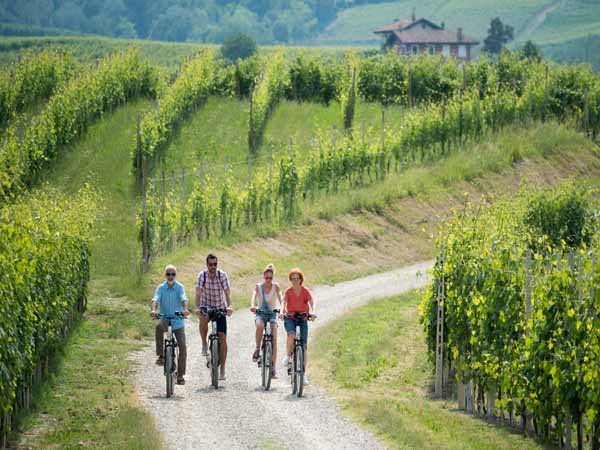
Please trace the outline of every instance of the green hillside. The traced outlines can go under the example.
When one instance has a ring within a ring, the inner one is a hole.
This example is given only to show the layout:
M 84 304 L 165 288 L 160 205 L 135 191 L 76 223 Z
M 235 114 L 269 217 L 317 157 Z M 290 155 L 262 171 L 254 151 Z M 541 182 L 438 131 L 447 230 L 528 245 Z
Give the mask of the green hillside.
M 503 2 L 488 0 L 401 0 L 396 2 L 362 5 L 347 9 L 338 14 L 337 18 L 315 39 L 315 43 L 321 45 L 369 45 L 378 46 L 382 40 L 373 33 L 373 29 L 392 22 L 396 18 L 410 18 L 414 7 L 417 17 L 426 17 L 438 23 L 444 22 L 448 28 L 462 27 L 467 34 L 482 41 L 486 34 L 492 17 L 499 17 L 506 23 L 514 27 L 517 46 L 529 38 L 548 49 L 548 55 L 562 62 L 570 60 L 579 61 L 593 61 L 595 56 L 591 52 L 587 55 L 577 51 L 578 45 L 571 42 L 575 40 L 600 35 L 600 3 L 589 0 L 565 0 L 561 1 L 543 0 L 510 0 Z

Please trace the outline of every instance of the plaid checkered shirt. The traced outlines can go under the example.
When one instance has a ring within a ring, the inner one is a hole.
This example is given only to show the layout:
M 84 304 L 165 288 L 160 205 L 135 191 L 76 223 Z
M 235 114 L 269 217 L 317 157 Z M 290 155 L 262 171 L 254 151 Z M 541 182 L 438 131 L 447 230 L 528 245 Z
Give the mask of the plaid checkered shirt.
M 214 279 L 211 279 L 207 268 L 199 273 L 196 285 L 196 287 L 204 288 L 203 293 L 201 294 L 199 306 L 206 306 L 216 308 L 222 307 L 226 309 L 227 305 L 225 300 L 224 291 L 229 288 L 229 283 L 227 275 L 224 271 L 219 270 L 218 269 Z

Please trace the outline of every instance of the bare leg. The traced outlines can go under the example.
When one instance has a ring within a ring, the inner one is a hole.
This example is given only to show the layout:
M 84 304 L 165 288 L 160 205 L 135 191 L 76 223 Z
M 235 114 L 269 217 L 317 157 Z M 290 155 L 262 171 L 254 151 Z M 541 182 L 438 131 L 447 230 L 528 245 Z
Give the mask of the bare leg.
M 265 327 L 263 322 L 258 322 L 257 321 L 255 338 L 256 342 L 256 348 L 260 348 L 261 341 L 264 331 L 264 327 Z
M 294 345 L 295 333 L 293 333 L 287 335 L 287 353 L 288 357 L 290 357 L 292 352 L 293 346 Z
M 225 367 L 227 355 L 227 341 L 226 336 L 224 333 L 220 332 L 218 333 L 220 340 L 220 357 L 221 373 L 225 373 Z
M 207 344 L 208 324 L 209 320 L 207 315 L 200 315 L 199 320 L 199 330 L 201 337 L 203 347 L 207 347 Z

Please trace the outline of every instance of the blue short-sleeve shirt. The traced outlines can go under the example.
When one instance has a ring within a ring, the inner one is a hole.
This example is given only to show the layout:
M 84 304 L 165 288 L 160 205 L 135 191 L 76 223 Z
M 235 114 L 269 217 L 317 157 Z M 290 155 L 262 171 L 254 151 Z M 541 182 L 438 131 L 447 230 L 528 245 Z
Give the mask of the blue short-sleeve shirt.
M 183 285 L 175 280 L 173 287 L 169 287 L 168 282 L 166 281 L 157 287 L 153 300 L 158 306 L 161 314 L 172 316 L 176 312 L 184 312 L 184 302 L 188 302 Z M 176 318 L 171 321 L 173 331 L 184 327 L 184 322 L 183 318 Z

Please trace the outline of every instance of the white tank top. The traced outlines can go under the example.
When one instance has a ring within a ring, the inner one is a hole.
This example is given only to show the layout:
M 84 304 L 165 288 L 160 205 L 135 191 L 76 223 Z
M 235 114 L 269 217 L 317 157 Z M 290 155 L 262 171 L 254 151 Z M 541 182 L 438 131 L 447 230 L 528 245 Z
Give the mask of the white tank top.
M 258 290 L 258 304 L 260 309 L 265 301 L 272 309 L 276 309 L 278 305 L 278 299 L 277 294 L 276 283 L 273 283 L 270 292 L 268 293 L 264 291 L 264 287 L 263 283 L 257 284 Z M 263 296 L 263 291 L 264 293 L 264 299 Z

